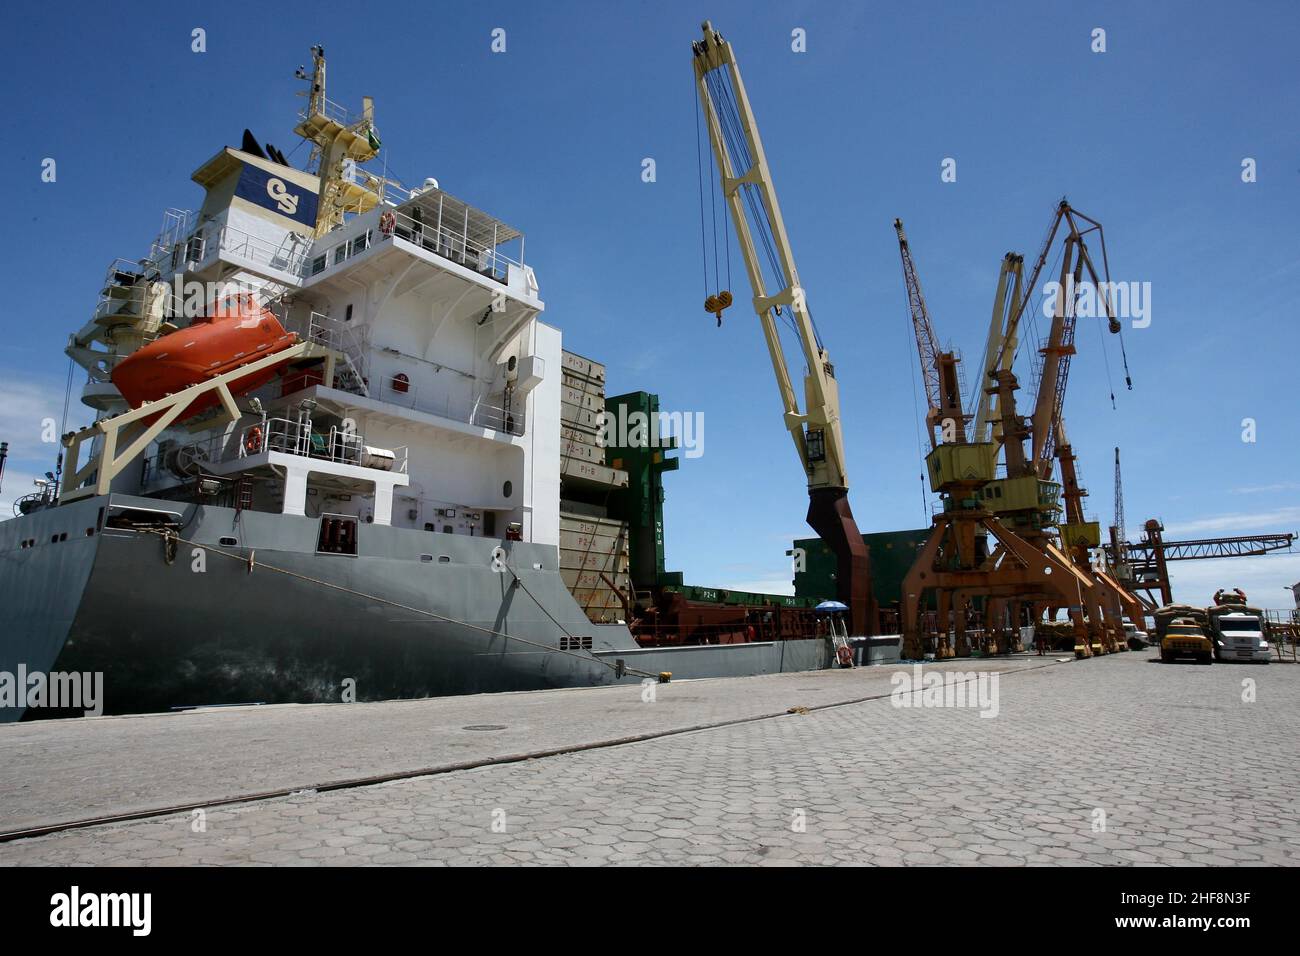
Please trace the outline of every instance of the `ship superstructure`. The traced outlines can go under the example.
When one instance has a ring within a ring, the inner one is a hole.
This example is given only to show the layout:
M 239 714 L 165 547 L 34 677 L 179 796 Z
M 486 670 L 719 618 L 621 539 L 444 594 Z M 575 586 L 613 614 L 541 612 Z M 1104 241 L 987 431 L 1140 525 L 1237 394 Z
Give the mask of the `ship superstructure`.
M 560 368 L 560 334 L 536 319 L 543 309 L 534 272 L 522 262 L 523 235 L 430 182 L 410 192 L 344 165 L 373 157 L 372 105 L 354 122 L 315 90 L 298 130 L 326 144 L 319 175 L 296 170 L 268 156 L 226 146 L 193 173 L 207 195 L 198 214 L 171 212 L 148 257 L 133 266 L 115 262 L 94 317 L 75 337 L 70 353 L 91 372 L 82 399 L 108 415 L 128 408 L 111 381 L 115 365 L 155 336 L 212 310 L 237 290 L 259 296 L 301 343 L 272 389 L 256 393 L 260 414 L 217 414 L 150 434 L 143 467 L 103 455 L 103 436 L 83 434 L 72 446 L 63 500 L 114 491 L 165 496 L 203 474 L 211 494 L 241 495 L 245 506 L 295 515 L 330 513 L 382 525 L 492 536 L 516 524 L 523 541 L 558 545 L 559 435 L 531 427 L 534 388 L 545 405 L 558 401 L 558 376 L 543 372 Z M 110 425 L 116 452 L 128 436 Z M 98 444 L 84 455 L 87 436 Z M 168 398 L 149 406 L 155 415 Z M 315 73 L 323 79 L 323 53 Z
M 314 146 L 307 171 L 246 131 L 240 148 L 223 147 L 192 174 L 206 194 L 198 212 L 169 210 L 147 256 L 112 263 L 92 317 L 71 338 L 67 353 L 88 372 L 81 398 L 98 420 L 68 436 L 60 492 L 28 502 L 21 517 L 0 525 L 0 583 L 15 624 L 0 646 L 0 670 L 104 670 L 109 710 L 141 710 L 210 703 L 336 699 L 345 680 L 365 699 L 695 676 L 745 674 L 826 666 L 829 650 L 809 615 L 783 623 L 748 607 L 697 611 L 663 570 L 662 529 L 646 535 L 658 473 L 674 465 L 658 451 L 598 448 L 590 440 L 604 406 L 604 367 L 563 350 L 560 331 L 541 320 L 544 306 L 520 231 L 427 180 L 412 189 L 362 168 L 380 149 L 371 100 L 354 116 L 326 98 L 324 51 L 315 47 L 307 101 L 295 131 Z M 642 523 L 633 529 L 610 510 L 636 511 L 630 493 L 640 494 Z M 639 553 L 651 579 L 633 583 L 627 552 Z M 635 392 L 625 399 L 650 407 L 655 397 Z

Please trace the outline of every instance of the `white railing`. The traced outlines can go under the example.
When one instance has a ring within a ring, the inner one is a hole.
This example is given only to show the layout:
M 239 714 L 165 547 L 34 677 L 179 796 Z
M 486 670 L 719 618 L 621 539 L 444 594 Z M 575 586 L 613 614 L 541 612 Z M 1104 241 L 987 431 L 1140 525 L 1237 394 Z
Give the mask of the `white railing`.
M 219 254 L 239 257 L 256 264 L 264 265 L 300 277 L 310 244 L 308 240 L 291 231 L 286 234 L 285 240 L 278 244 L 252 235 L 230 225 L 222 225 L 219 230 Z
M 313 431 L 310 419 L 300 420 L 264 416 L 262 420 L 241 429 L 235 452 L 224 455 L 220 460 L 244 459 L 270 451 L 361 467 L 370 467 L 367 448 L 363 436 L 354 430 L 331 426 L 328 433 Z M 394 456 L 392 470 L 407 474 L 409 462 L 409 446 L 401 446 L 391 450 Z
M 344 126 L 349 126 L 353 124 L 354 120 L 347 108 L 323 96 L 311 96 L 307 105 L 299 113 L 300 119 L 307 119 L 316 114 L 322 115 Z
M 380 392 L 376 397 L 383 402 L 468 424 L 503 432 L 515 436 L 522 436 L 524 432 L 524 410 L 523 406 L 508 409 L 479 400 L 464 401 L 455 399 L 448 393 L 421 395 L 417 385 L 397 380 L 396 376 L 389 375 L 384 378 Z
M 160 251 L 156 266 L 169 278 L 173 273 L 201 269 L 222 255 L 243 260 L 256 266 L 265 266 L 298 277 L 302 275 L 312 241 L 290 230 L 278 244 L 225 223 L 209 222 L 173 245 Z
M 393 235 L 397 237 L 503 283 L 507 281 L 509 265 L 522 268 L 522 263 L 501 253 L 495 243 L 486 243 L 470 238 L 464 225 L 459 227 L 443 222 L 429 222 L 404 212 L 389 210 L 395 217 Z

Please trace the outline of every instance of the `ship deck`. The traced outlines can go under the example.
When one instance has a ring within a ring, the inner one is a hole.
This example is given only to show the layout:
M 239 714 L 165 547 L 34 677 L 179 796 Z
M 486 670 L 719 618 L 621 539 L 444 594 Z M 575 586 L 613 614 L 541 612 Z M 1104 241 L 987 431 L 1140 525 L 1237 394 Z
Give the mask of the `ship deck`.
M 926 673 L 998 674 L 995 717 L 986 720 L 975 707 L 892 707 L 893 678 L 905 665 L 657 684 L 652 702 L 637 685 L 380 703 L 226 708 L 159 715 L 33 722 L 0 726 L 0 864 L 673 863 L 1300 863 L 1300 828 L 1291 809 L 1295 785 L 1294 738 L 1300 715 L 1300 666 L 1160 665 L 1148 650 L 1082 661 L 1024 655 L 1008 659 L 948 661 L 926 666 Z M 1250 812 L 1221 813 L 1239 802 L 1248 790 Z M 1258 684 L 1253 702 L 1242 701 L 1246 677 Z

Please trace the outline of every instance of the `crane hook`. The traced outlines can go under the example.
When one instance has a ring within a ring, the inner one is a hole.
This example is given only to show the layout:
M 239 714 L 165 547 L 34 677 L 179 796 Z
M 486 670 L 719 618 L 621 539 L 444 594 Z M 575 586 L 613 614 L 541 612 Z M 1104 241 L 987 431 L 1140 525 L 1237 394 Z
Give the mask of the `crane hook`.
M 722 290 L 716 295 L 712 295 L 705 299 L 704 309 L 716 316 L 718 328 L 722 323 L 722 312 L 733 303 L 733 298 L 732 293 L 728 290 Z

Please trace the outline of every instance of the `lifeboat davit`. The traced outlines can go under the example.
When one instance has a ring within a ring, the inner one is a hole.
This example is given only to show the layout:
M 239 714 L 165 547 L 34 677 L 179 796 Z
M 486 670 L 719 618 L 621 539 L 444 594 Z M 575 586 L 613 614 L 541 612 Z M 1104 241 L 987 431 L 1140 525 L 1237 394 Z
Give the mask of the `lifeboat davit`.
M 197 318 L 188 327 L 163 336 L 134 352 L 117 364 L 111 375 L 112 382 L 134 409 L 288 348 L 298 341 L 296 334 L 286 331 L 273 313 L 257 303 L 252 294 L 242 294 L 226 300 L 208 316 Z M 228 383 L 232 394 L 243 395 L 272 380 L 282 367 L 273 365 Z M 199 395 L 178 418 L 184 421 L 220 403 L 216 390 Z

